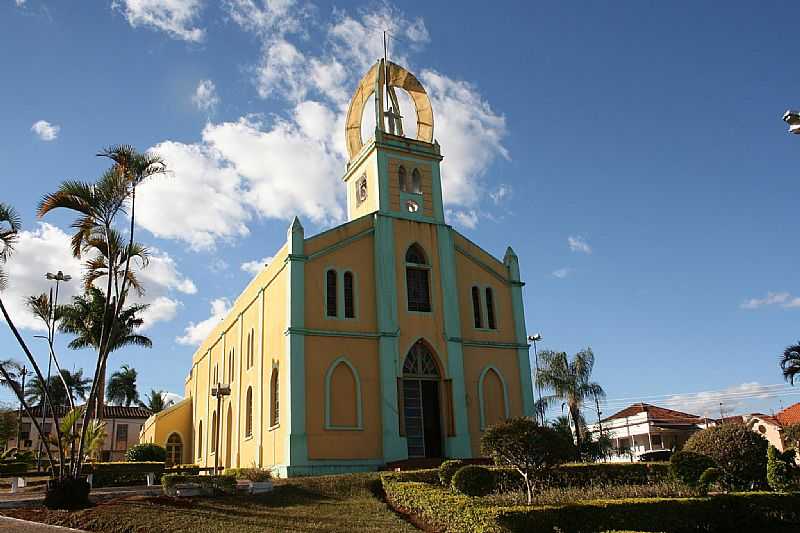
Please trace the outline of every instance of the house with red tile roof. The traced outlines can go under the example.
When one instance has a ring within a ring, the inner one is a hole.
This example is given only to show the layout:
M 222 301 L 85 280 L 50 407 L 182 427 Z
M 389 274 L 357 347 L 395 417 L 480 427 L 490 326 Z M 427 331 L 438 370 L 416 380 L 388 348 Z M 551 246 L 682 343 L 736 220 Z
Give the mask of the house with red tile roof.
M 614 461 L 626 461 L 635 460 L 647 452 L 675 450 L 680 448 L 693 433 L 710 425 L 714 425 L 716 421 L 692 414 L 644 403 L 636 403 L 602 420 L 596 424 L 589 425 L 588 429 L 595 439 L 602 432 L 612 439 L 616 453 L 610 459 Z

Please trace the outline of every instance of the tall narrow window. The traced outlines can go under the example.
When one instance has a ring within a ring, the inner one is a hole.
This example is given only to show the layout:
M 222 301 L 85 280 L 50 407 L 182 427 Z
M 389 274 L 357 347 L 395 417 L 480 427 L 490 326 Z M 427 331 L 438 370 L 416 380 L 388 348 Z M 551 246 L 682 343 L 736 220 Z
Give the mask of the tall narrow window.
M 270 426 L 276 426 L 279 422 L 279 374 L 277 368 L 273 368 L 270 384 Z
M 480 291 L 478 287 L 474 286 L 472 288 L 472 301 L 473 305 L 474 325 L 475 328 L 482 328 L 482 318 L 480 298 Z
M 401 192 L 408 192 L 408 188 L 409 190 L 407 179 L 407 175 L 405 167 L 401 165 L 398 171 L 398 175 L 399 185 Z
M 245 430 L 245 436 L 247 437 L 252 436 L 253 405 L 252 394 L 252 387 L 248 387 L 246 395 L 246 407 Z
M 212 415 L 211 439 L 211 443 L 210 448 L 212 454 L 216 452 L 218 436 L 218 421 L 217 412 L 215 411 Z
M 485 290 L 485 297 L 487 313 L 487 320 L 489 329 L 496 329 L 495 313 L 494 306 L 493 297 L 493 293 L 492 289 L 487 287 Z
M 419 245 L 414 244 L 408 248 L 406 255 L 406 275 L 408 311 L 431 312 L 429 288 L 429 267 L 424 252 Z
M 345 318 L 354 318 L 355 314 L 354 309 L 354 301 L 353 274 L 350 272 L 345 272 L 343 277 L 344 291 L 344 296 Z
M 213 372 L 213 381 L 212 385 L 216 385 L 218 382 L 218 365 L 215 364 Z
M 202 458 L 203 450 L 203 426 L 201 420 L 198 425 L 197 440 L 197 456 Z
M 326 315 L 330 317 L 337 317 L 337 276 L 335 270 L 328 270 L 326 273 Z
M 235 374 L 234 367 L 235 367 L 234 362 L 234 352 L 233 348 L 230 352 L 229 357 L 229 377 L 228 382 L 231 383 L 233 382 Z
M 418 194 L 422 194 L 421 180 L 420 171 L 415 167 L 412 172 L 411 187 L 411 192 Z

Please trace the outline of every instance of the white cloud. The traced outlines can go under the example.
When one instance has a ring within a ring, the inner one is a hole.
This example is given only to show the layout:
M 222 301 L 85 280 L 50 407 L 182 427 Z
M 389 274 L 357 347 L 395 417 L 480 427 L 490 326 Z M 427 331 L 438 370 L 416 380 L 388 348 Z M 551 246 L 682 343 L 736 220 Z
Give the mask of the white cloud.
M 194 250 L 213 249 L 218 239 L 230 239 L 248 234 L 247 222 L 252 215 L 241 207 L 245 193 L 242 187 L 242 180 L 235 170 L 210 148 L 202 144 L 185 144 L 166 140 L 150 149 L 162 156 L 167 163 L 169 174 L 151 179 L 137 188 L 137 223 L 157 237 L 184 241 Z
M 584 237 L 580 236 L 569 236 L 567 240 L 568 241 L 568 245 L 571 251 L 576 252 L 591 254 L 593 250 Z
M 747 382 L 717 391 L 710 391 L 687 394 L 672 395 L 665 400 L 656 402 L 661 406 L 707 417 L 719 418 L 721 406 L 724 416 L 747 414 L 750 410 L 746 409 L 753 401 L 764 400 L 779 394 L 781 389 L 789 388 L 785 385 L 762 385 L 757 382 Z
M 783 308 L 796 308 L 800 307 L 800 297 L 793 296 L 788 292 L 768 292 L 766 296 L 762 298 L 752 298 L 747 300 L 740 304 L 740 308 L 752 310 L 767 306 L 779 306 Z
M 73 257 L 71 251 L 70 235 L 59 228 L 47 223 L 39 223 L 35 230 L 22 231 L 14 253 L 8 263 L 7 270 L 9 281 L 7 290 L 3 292 L 2 296 L 16 325 L 25 329 L 44 330 L 44 326 L 28 310 L 25 304 L 26 297 L 48 291 L 53 284 L 45 279 L 45 273 L 61 270 L 72 277 L 72 281 L 60 284 L 59 301 L 65 303 L 82 291 L 84 269 L 82 261 Z M 131 301 L 151 305 L 143 314 L 144 330 L 158 322 L 172 320 L 181 303 L 171 296 L 175 291 L 186 294 L 194 294 L 197 290 L 193 282 L 179 272 L 173 259 L 165 252 L 152 248 L 149 266 L 135 273 L 147 292 L 141 297 L 131 292 Z
M 557 278 L 562 279 L 563 279 L 569 276 L 574 270 L 571 268 L 567 267 L 563 267 L 552 272 L 552 275 Z
M 184 335 L 176 338 L 176 342 L 183 345 L 196 346 L 202 343 L 203 341 L 224 318 L 230 310 L 230 301 L 224 297 L 211 301 L 211 316 L 203 321 L 197 323 L 191 322 L 186 327 L 184 331 Z
M 294 0 L 225 0 L 224 4 L 233 20 L 243 28 L 266 37 L 276 34 L 303 32 L 302 22 L 311 15 L 312 7 L 305 5 L 300 5 Z
M 56 139 L 61 129 L 59 125 L 56 125 L 44 120 L 39 120 L 32 125 L 31 129 L 42 141 L 52 141 Z
M 202 2 L 198 0 L 121 0 L 112 2 L 112 8 L 119 10 L 126 18 L 131 27 L 148 26 L 165 32 L 174 38 L 191 42 L 201 42 L 204 37 L 204 30 L 194 26 L 202 8 Z
M 192 97 L 192 102 L 196 105 L 199 110 L 207 112 L 213 112 L 216 108 L 220 101 L 220 99 L 217 94 L 215 84 L 210 80 L 201 80 L 196 88 L 194 95 Z
M 255 260 L 249 261 L 242 263 L 240 267 L 242 271 L 248 272 L 252 275 L 256 275 L 262 271 L 266 265 L 272 262 L 273 256 L 266 256 L 259 260 Z
M 512 189 L 510 185 L 504 184 L 500 184 L 495 190 L 490 193 L 491 198 L 495 204 L 495 205 L 499 205 L 502 201 L 511 195 Z
M 479 219 L 477 212 L 474 210 L 447 210 L 448 216 L 452 216 L 456 225 L 470 229 L 476 229 Z
M 21 7 L 25 5 L 26 1 L 27 0 L 15 0 L 15 3 L 17 7 Z

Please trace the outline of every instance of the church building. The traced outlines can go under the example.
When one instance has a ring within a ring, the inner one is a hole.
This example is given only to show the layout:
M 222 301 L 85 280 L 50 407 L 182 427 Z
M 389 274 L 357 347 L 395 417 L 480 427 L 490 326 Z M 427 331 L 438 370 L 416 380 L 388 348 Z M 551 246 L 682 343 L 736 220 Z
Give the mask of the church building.
M 296 217 L 289 228 L 285 244 L 237 298 L 230 311 L 195 352 L 185 384 L 185 399 L 146 420 L 139 441 L 165 445 L 171 463 L 196 463 L 202 466 L 271 468 L 279 476 L 375 470 L 388 463 L 417 458 L 467 458 L 480 456 L 480 437 L 485 428 L 504 418 L 533 415 L 534 404 L 518 257 L 510 247 L 500 261 L 445 223 L 440 173 L 441 151 L 433 136 L 433 112 L 426 91 L 414 75 L 392 62 L 380 60 L 366 73 L 351 101 L 346 121 L 346 140 L 350 160 L 342 180 L 347 191 L 347 223 L 309 237 Z M 416 138 L 404 137 L 397 88 L 407 92 L 416 111 Z M 373 138 L 362 141 L 361 125 L 364 108 L 374 99 L 376 126 Z

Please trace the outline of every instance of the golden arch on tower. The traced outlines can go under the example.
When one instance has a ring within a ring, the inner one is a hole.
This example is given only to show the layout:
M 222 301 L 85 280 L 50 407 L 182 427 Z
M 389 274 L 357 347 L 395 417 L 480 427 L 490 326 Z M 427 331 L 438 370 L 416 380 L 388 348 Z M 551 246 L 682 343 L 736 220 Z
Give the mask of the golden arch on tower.
M 399 107 L 394 88 L 404 89 L 410 96 L 415 108 L 417 123 L 417 140 L 429 143 L 433 142 L 433 114 L 430 100 L 424 88 L 417 78 L 404 68 L 392 62 L 380 59 L 363 77 L 351 100 L 346 120 L 346 142 L 350 160 L 362 149 L 361 125 L 364 108 L 372 95 L 375 95 L 376 128 L 386 132 L 386 119 L 388 119 L 390 133 L 403 136 Z

